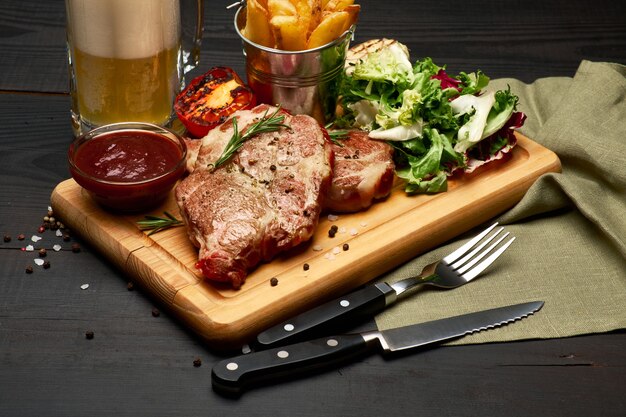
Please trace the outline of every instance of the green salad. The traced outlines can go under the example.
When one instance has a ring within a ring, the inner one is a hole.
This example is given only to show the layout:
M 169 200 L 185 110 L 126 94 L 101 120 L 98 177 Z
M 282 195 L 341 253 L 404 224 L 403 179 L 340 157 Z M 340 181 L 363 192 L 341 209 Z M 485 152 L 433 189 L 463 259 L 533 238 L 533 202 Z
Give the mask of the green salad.
M 371 53 L 346 69 L 340 92 L 342 99 L 343 115 L 335 121 L 335 126 L 343 128 L 357 128 L 369 131 L 370 138 L 386 141 L 395 148 L 396 174 L 406 181 L 406 193 L 435 193 L 447 190 L 447 177 L 459 171 L 470 172 L 485 163 L 500 158 L 517 143 L 512 130 L 522 126 L 525 116 L 515 110 L 519 99 L 508 90 L 488 91 L 489 78 L 479 70 L 471 73 L 462 72 L 454 77 L 447 74 L 444 67 L 438 66 L 428 57 L 411 64 L 407 48 L 399 43 L 395 43 L 383 50 Z

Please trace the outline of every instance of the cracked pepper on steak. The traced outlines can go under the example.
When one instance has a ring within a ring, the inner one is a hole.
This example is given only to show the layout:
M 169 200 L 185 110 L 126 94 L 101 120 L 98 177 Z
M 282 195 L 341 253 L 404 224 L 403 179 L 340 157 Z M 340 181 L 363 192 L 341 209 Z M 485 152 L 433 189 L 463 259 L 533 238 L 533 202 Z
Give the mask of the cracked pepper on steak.
M 331 181 L 333 157 L 332 148 L 317 120 L 305 115 L 291 115 L 283 111 L 285 118 L 284 123 L 291 128 L 259 134 L 247 142 L 223 165 L 213 170 L 211 164 L 218 159 L 233 134 L 232 117 L 208 133 L 190 154 L 188 168 L 191 174 L 179 183 L 174 193 L 190 239 L 199 249 L 199 259 L 196 265 L 207 279 L 229 283 L 236 289 L 243 284 L 249 271 L 262 261 L 269 261 L 279 253 L 287 250 L 311 238 L 315 231 L 322 208 L 322 202 Z M 235 112 L 240 134 L 265 114 L 272 114 L 276 107 L 261 105 L 249 110 Z

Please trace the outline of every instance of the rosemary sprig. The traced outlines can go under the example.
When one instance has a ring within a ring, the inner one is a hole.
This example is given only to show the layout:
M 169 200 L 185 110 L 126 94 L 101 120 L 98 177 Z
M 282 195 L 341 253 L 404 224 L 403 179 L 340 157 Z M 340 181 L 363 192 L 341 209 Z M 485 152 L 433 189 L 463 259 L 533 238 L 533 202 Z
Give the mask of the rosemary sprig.
M 329 136 L 331 141 L 335 144 L 341 147 L 345 146 L 341 142 L 341 140 L 347 139 L 349 134 L 349 130 L 336 130 L 334 131 L 328 131 Z
M 244 134 L 240 134 L 237 123 L 237 117 L 232 118 L 234 132 L 231 138 L 225 148 L 222 154 L 218 160 L 212 164 L 214 169 L 227 162 L 238 149 L 242 147 L 245 141 L 258 134 L 276 131 L 283 127 L 290 129 L 290 126 L 283 123 L 285 118 L 284 115 L 277 116 L 277 114 L 280 110 L 280 106 L 274 113 L 268 116 L 266 110 L 262 118 L 248 128 Z
M 151 230 L 147 235 L 149 236 L 160 231 L 173 227 L 182 226 L 184 223 L 173 216 L 173 215 L 166 211 L 163 212 L 167 218 L 159 217 L 158 216 L 146 215 L 144 220 L 137 221 L 137 225 L 139 226 L 140 230 Z
M 325 129 L 326 129 L 330 139 L 334 144 L 343 147 L 343 145 L 340 141 L 340 140 L 347 139 L 349 132 L 348 130 L 330 130 L 333 126 L 333 122 L 326 124 Z

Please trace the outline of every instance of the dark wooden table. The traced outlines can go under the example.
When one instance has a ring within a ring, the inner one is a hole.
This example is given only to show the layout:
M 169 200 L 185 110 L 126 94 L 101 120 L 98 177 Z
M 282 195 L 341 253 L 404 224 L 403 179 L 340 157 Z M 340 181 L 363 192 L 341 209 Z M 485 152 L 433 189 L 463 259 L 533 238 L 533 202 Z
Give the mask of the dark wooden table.
M 211 390 L 210 368 L 222 355 L 213 352 L 165 311 L 153 318 L 153 309 L 159 307 L 145 292 L 127 290 L 128 277 L 110 265 L 87 243 L 74 236 L 69 243 L 46 230 L 41 246 L 63 245 L 61 252 L 48 251 L 49 270 L 37 266 L 31 275 L 24 271 L 37 254 L 20 250 L 38 230 L 56 184 L 69 177 L 65 154 L 72 136 L 70 127 L 63 2 L 26 0 L 13 2 L 0 1 L 0 231 L 11 237 L 11 242 L 0 242 L 0 416 L 179 416 L 222 415 L 263 416 L 623 416 L 626 409 L 626 332 L 552 340 L 439 348 L 391 359 L 373 356 L 329 372 L 251 391 L 237 400 L 221 397 Z M 356 41 L 385 36 L 398 39 L 410 47 L 413 57 L 429 56 L 455 73 L 479 68 L 492 77 L 513 77 L 529 82 L 544 76 L 573 76 L 581 59 L 626 63 L 626 3 L 612 0 L 440 1 L 364 1 Z M 241 47 L 232 27 L 232 13 L 223 7 L 230 2 L 207 2 L 201 70 L 216 65 L 230 66 L 243 74 Z M 73 243 L 81 245 L 79 254 L 70 250 Z M 94 331 L 93 340 L 86 339 L 86 331 Z M 203 362 L 199 368 L 192 364 L 197 357 Z

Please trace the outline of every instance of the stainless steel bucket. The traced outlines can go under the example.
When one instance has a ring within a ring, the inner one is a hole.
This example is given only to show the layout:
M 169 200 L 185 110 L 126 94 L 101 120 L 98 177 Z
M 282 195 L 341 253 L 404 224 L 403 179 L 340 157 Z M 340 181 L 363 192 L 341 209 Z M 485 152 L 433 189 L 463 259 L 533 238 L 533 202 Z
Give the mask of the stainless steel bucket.
M 299 51 L 284 51 L 263 46 L 246 39 L 241 32 L 246 22 L 245 6 L 238 9 L 235 15 L 235 28 L 243 43 L 243 51 L 246 58 L 246 70 L 248 83 L 257 95 L 258 102 L 275 105 L 279 105 L 295 114 L 308 114 L 323 124 L 329 121 L 334 117 L 341 74 L 344 68 L 346 54 L 355 28 L 354 26 L 332 42 L 314 49 Z

